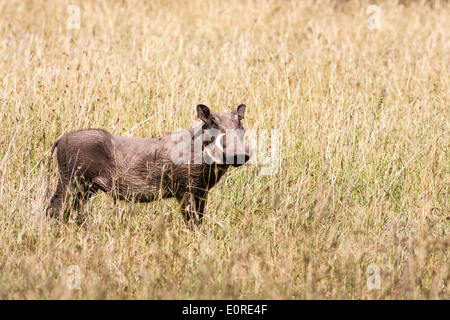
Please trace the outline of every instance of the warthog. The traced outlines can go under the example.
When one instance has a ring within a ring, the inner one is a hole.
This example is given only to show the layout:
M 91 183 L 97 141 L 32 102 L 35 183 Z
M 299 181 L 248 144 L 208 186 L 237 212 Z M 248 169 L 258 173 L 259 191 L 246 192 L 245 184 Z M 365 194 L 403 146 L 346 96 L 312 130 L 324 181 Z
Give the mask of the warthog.
M 217 183 L 231 165 L 237 167 L 248 161 L 252 154 L 251 148 L 245 145 L 243 139 L 245 131 L 241 122 L 244 118 L 246 106 L 240 105 L 230 113 L 212 113 L 206 105 L 197 105 L 197 116 L 203 122 L 195 128 L 178 132 L 161 137 L 139 138 L 120 136 L 112 134 L 100 129 L 89 129 L 72 132 L 62 136 L 53 144 L 48 165 L 50 171 L 50 163 L 56 147 L 59 178 L 56 190 L 47 208 L 47 215 L 51 217 L 59 213 L 64 207 L 66 197 L 70 192 L 74 197 L 73 208 L 77 208 L 99 190 L 106 192 L 116 199 L 140 202 L 148 202 L 163 198 L 175 197 L 180 203 L 184 219 L 188 223 L 201 224 L 209 190 Z

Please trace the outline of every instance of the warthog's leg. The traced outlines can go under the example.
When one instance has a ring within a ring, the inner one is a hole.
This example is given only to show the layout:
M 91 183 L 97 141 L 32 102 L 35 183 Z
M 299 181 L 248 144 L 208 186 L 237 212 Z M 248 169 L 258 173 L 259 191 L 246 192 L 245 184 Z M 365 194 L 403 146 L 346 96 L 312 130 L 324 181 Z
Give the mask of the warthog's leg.
M 207 192 L 202 192 L 194 193 L 186 192 L 183 196 L 177 197 L 181 205 L 181 209 L 184 219 L 187 224 L 193 223 L 199 225 L 202 223 L 204 210 L 206 205 L 207 197 Z
M 71 182 L 66 175 L 59 173 L 60 177 L 55 193 L 51 199 L 46 211 L 47 215 L 51 218 L 53 217 L 57 217 L 60 212 L 64 207 L 66 202 L 67 197 L 69 193 L 73 194 L 73 202 L 71 208 L 73 210 L 79 210 L 84 202 L 86 202 L 91 196 L 95 194 L 98 188 L 91 186 L 85 181 L 81 179 L 73 178 Z M 70 210 L 69 213 L 70 216 Z
M 83 182 L 78 186 L 76 195 L 73 202 L 72 208 L 76 210 L 79 210 L 86 201 L 96 193 L 98 189 L 93 186 L 90 186 L 87 182 Z
M 51 199 L 46 211 L 47 216 L 51 218 L 57 216 L 64 206 L 66 197 L 68 193 L 68 178 L 64 176 L 60 176 L 55 193 Z

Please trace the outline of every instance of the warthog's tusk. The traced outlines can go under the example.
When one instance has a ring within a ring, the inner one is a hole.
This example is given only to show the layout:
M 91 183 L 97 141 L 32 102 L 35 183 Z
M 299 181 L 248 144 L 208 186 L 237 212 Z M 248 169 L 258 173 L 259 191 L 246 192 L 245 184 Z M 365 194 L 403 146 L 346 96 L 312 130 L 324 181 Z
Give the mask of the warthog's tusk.
M 224 152 L 223 145 L 223 137 L 225 134 L 223 133 L 219 135 L 216 139 L 216 146 L 221 152 L 222 153 Z

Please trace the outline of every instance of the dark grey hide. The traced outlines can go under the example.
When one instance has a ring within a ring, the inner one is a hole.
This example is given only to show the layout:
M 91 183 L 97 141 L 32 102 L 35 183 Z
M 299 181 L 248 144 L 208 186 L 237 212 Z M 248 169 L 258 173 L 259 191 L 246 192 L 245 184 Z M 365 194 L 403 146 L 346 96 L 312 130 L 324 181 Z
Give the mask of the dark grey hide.
M 56 191 L 50 201 L 47 212 L 50 217 L 57 215 L 65 206 L 65 200 L 70 192 L 75 198 L 73 207 L 77 208 L 90 197 L 100 190 L 106 192 L 116 199 L 140 202 L 148 202 L 163 198 L 175 197 L 180 203 L 183 216 L 186 222 L 201 223 L 209 191 L 220 179 L 231 165 L 240 166 L 250 159 L 252 151 L 243 141 L 244 129 L 240 121 L 244 118 L 246 105 L 241 105 L 232 112 L 212 114 L 206 105 L 197 105 L 197 116 L 202 120 L 202 124 L 195 128 L 178 133 L 154 138 L 136 138 L 115 135 L 100 129 L 89 129 L 68 133 L 57 140 L 52 147 L 49 164 L 55 148 L 57 148 L 58 174 L 59 178 Z M 235 133 L 232 142 L 228 136 L 230 132 Z

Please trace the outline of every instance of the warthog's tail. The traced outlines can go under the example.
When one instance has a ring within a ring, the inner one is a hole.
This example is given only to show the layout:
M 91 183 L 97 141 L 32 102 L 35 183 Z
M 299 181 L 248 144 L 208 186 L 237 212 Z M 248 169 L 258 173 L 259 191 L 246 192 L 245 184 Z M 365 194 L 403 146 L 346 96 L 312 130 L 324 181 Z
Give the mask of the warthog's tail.
M 49 195 L 50 177 L 51 163 L 51 162 L 55 148 L 56 148 L 60 140 L 61 139 L 57 139 L 52 146 L 50 155 L 48 161 L 48 168 L 47 181 L 47 185 L 45 195 L 45 197 L 48 201 Z

